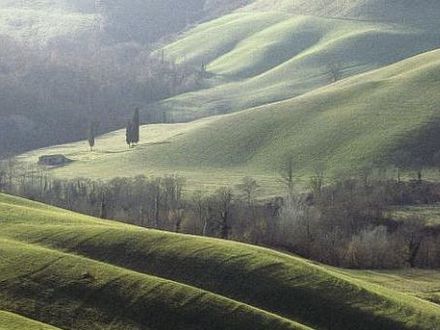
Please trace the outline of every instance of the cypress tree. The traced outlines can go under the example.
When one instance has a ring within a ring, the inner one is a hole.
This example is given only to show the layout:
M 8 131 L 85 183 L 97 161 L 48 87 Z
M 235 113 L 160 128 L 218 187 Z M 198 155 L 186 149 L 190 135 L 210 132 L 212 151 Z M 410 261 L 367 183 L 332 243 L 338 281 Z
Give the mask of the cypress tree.
M 88 133 L 88 142 L 90 147 L 90 151 L 92 151 L 94 146 L 95 146 L 95 142 L 96 128 L 96 124 L 92 122 L 90 125 Z
M 135 112 L 132 121 L 132 143 L 138 144 L 137 143 L 139 142 L 140 132 L 140 128 L 139 109 L 137 108 L 136 107 Z
M 126 130 L 126 142 L 129 147 L 131 147 L 133 142 L 133 126 L 132 121 L 128 121 L 127 127 Z

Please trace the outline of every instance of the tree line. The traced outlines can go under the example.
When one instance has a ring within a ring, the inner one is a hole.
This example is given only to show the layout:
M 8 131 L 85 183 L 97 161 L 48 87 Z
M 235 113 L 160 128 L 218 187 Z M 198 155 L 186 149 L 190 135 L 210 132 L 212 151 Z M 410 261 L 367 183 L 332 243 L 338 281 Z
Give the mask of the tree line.
M 18 170 L 13 161 L 4 161 L 0 167 L 0 187 L 2 191 L 97 217 L 122 221 L 140 226 L 183 233 L 235 240 L 274 248 L 294 253 L 321 262 L 341 267 L 387 269 L 409 267 L 440 268 L 440 226 L 428 226 L 423 218 L 411 215 L 404 219 L 395 218 L 391 211 L 396 207 L 440 203 L 440 184 L 415 180 L 404 182 L 388 178 L 372 178 L 363 176 L 339 179 L 326 184 L 322 173 L 314 175 L 310 180 L 307 191 L 300 194 L 292 188 L 294 179 L 289 174 L 282 176 L 286 189 L 284 196 L 263 200 L 256 198 L 261 187 L 255 179 L 249 177 L 243 178 L 242 182 L 232 187 L 220 187 L 214 192 L 199 191 L 185 192 L 185 178 L 180 176 L 117 178 L 106 182 L 87 179 L 62 180 L 51 177 L 44 171 L 34 169 Z

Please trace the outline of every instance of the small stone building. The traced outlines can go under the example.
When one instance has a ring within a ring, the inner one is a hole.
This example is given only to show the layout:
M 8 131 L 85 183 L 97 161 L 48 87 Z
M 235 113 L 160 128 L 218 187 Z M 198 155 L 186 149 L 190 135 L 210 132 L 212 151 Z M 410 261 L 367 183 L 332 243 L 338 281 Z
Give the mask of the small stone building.
M 44 155 L 40 157 L 39 158 L 38 164 L 40 165 L 47 166 L 61 166 L 71 162 L 73 161 L 69 159 L 63 155 L 59 154 L 57 155 Z

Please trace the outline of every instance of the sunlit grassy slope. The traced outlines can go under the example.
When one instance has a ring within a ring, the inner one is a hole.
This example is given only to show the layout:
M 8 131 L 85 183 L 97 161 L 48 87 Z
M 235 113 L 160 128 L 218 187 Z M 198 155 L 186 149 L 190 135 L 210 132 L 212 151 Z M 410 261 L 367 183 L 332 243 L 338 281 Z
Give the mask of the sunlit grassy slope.
M 25 318 L 16 314 L 11 313 L 2 311 L 0 311 L 0 329 L 3 330 L 25 330 L 23 329 L 30 330 L 53 330 L 57 329 L 57 328 L 38 322 Z
M 317 164 L 325 168 L 328 175 L 342 172 L 346 173 L 374 161 L 386 163 L 393 151 L 406 147 L 411 141 L 432 152 L 439 150 L 436 135 L 430 137 L 422 135 L 426 127 L 439 119 L 439 109 L 440 51 L 436 50 L 378 70 L 350 78 L 293 99 L 228 115 L 213 117 L 185 124 L 155 125 L 143 126 L 141 134 L 141 144 L 130 150 L 125 146 L 125 131 L 118 131 L 98 138 L 96 152 L 89 152 L 85 142 L 44 149 L 26 154 L 20 158 L 36 164 L 39 155 L 61 153 L 76 161 L 64 167 L 55 169 L 53 173 L 69 177 L 78 176 L 107 178 L 126 175 L 179 173 L 187 177 L 191 185 L 197 188 L 201 185 L 213 186 L 236 181 L 246 175 L 254 175 L 272 191 L 277 189 L 277 173 L 284 158 L 288 155 L 293 155 L 296 174 L 311 173 Z M 423 144 L 417 142 L 421 135 Z
M 352 1 L 275 1 L 260 0 L 243 9 L 200 25 L 182 35 L 174 42 L 163 47 L 166 56 L 178 62 L 198 66 L 205 62 L 211 78 L 206 80 L 206 89 L 183 94 L 161 102 L 157 107 L 167 111 L 174 120 L 185 120 L 218 113 L 232 112 L 297 96 L 332 82 L 329 66 L 338 67 L 341 75 L 345 77 L 387 65 L 425 51 L 440 47 L 439 23 L 437 17 L 440 12 L 440 3 L 429 0 L 423 0 L 424 4 L 401 4 L 401 1 L 376 1 L 372 0 Z
M 63 328 L 88 329 L 101 329 L 105 326 L 122 329 L 307 329 L 305 325 L 317 329 L 435 329 L 440 321 L 440 307 L 422 299 L 358 279 L 334 269 L 317 265 L 296 257 L 265 249 L 227 241 L 174 234 L 144 229 L 88 217 L 13 197 L 0 195 L 0 296 L 0 309 L 12 312 Z
M 427 300 L 431 301 L 440 305 L 440 271 L 436 270 L 423 270 L 407 269 L 409 270 L 389 271 L 344 271 L 353 277 L 383 286 Z
M 62 211 L 2 196 L 0 205 L 1 223 L 3 237 L 13 237 L 6 233 L 8 226 L 23 226 L 21 233 L 29 236 L 13 240 L 0 238 L 1 259 L 0 264 L 0 308 L 15 312 L 67 329 L 212 329 L 304 329 L 308 328 L 287 319 L 251 306 L 207 291 L 202 289 L 157 277 L 145 272 L 139 272 L 107 263 L 105 259 L 81 257 L 73 253 L 63 252 L 61 246 L 56 249 L 49 249 L 38 246 L 31 237 L 32 225 L 55 229 L 51 234 L 64 236 L 70 240 L 75 233 L 75 229 L 87 228 L 87 234 L 83 238 L 77 237 L 82 243 L 93 235 L 99 235 L 114 230 L 119 235 L 141 232 L 133 228 L 104 222 Z M 121 250 L 113 255 L 119 256 L 128 262 L 133 262 L 129 252 Z M 17 318 L 10 323 L 6 329 L 12 329 L 23 321 Z M 143 261 L 148 263 L 149 257 L 145 256 Z
M 337 1 L 329 0 L 275 0 L 271 1 L 265 0 L 254 0 L 243 10 L 273 10 L 273 8 L 287 12 L 299 14 L 311 14 L 321 16 L 327 16 L 341 18 L 385 21 L 402 22 L 413 25 L 435 25 L 439 7 L 437 0 L 421 0 L 417 2 L 396 0 L 341 0 Z

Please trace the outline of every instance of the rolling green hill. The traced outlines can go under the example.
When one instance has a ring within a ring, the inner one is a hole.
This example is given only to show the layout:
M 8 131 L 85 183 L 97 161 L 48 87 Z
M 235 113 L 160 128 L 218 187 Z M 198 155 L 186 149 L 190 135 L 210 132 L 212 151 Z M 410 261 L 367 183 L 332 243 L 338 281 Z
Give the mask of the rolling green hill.
M 390 271 L 349 271 L 348 274 L 353 277 L 383 286 L 427 300 L 440 304 L 440 272 L 436 270 L 406 269 L 408 270 Z
M 341 18 L 388 21 L 409 23 L 413 25 L 426 25 L 439 24 L 436 19 L 439 7 L 437 1 L 433 0 L 421 0 L 417 3 L 408 1 L 392 0 L 342 0 L 338 1 L 326 0 L 277 0 L 273 1 L 261 0 L 255 0 L 244 10 L 273 10 L 274 8 L 296 14 L 326 16 Z
M 20 239 L 11 240 L 6 232 L 11 225 L 26 226 L 49 226 L 62 236 L 64 230 L 87 228 L 98 235 L 114 229 L 120 234 L 140 231 L 134 228 L 97 220 L 13 198 L 1 196 L 0 208 L 2 233 L 0 241 L 1 260 L 0 264 L 1 308 L 20 313 L 66 329 L 201 329 L 308 329 L 297 323 L 259 309 L 198 288 L 157 277 L 149 274 L 115 266 L 102 260 L 78 256 L 75 252 L 63 252 L 64 248 L 52 249 L 43 248 L 41 244 Z M 11 319 L 9 329 L 20 325 L 21 319 Z M 122 260 L 134 261 L 127 253 Z M 79 240 L 84 241 L 91 232 Z
M 171 119 L 176 121 L 189 120 L 209 115 L 227 113 L 288 99 L 329 84 L 334 80 L 336 70 L 338 78 L 350 76 L 387 65 L 414 55 L 440 47 L 439 23 L 436 17 L 440 12 L 440 3 L 430 0 L 423 0 L 424 4 L 404 4 L 400 1 L 380 1 L 370 0 L 348 1 L 274 1 L 260 0 L 233 13 L 197 26 L 183 34 L 174 42 L 165 46 L 163 50 L 168 58 L 199 67 L 204 62 L 211 77 L 206 79 L 204 89 L 180 95 L 161 102 L 155 106 L 159 110 L 166 111 Z
M 328 175 L 351 172 L 373 161 L 390 164 L 390 155 L 402 149 L 413 152 L 416 157 L 421 151 L 428 167 L 432 156 L 439 150 L 435 128 L 439 118 L 438 107 L 439 102 L 438 83 L 440 76 L 440 50 L 423 54 L 381 69 L 352 77 L 293 99 L 228 115 L 212 117 L 185 124 L 153 125 L 143 126 L 141 134 L 141 144 L 130 150 L 125 145 L 124 131 L 118 131 L 98 138 L 96 152 L 88 152 L 86 143 L 82 142 L 39 150 L 24 155 L 19 159 L 36 164 L 40 155 L 60 153 L 75 161 L 64 167 L 54 169 L 52 173 L 65 177 L 77 176 L 107 178 L 136 174 L 159 175 L 176 172 L 187 177 L 191 186 L 198 188 L 202 185 L 212 186 L 234 182 L 247 175 L 252 175 L 264 183 L 269 191 L 276 191 L 278 170 L 287 154 L 294 157 L 295 172 L 299 175 L 311 173 L 316 165 L 324 167 Z M 419 141 L 424 141 L 421 148 Z
M 160 232 L 92 218 L 6 195 L 0 195 L 0 287 L 0 309 L 26 316 L 61 328 L 90 329 L 97 328 L 140 329 L 308 329 L 305 325 L 317 329 L 434 329 L 440 320 L 440 307 L 422 299 L 358 279 L 332 268 L 318 265 L 293 256 L 234 242 Z
M 0 311 L 0 330 L 24 330 L 22 329 L 30 330 L 53 330 L 57 329 L 57 328 L 38 322 L 34 321 L 12 313 Z

